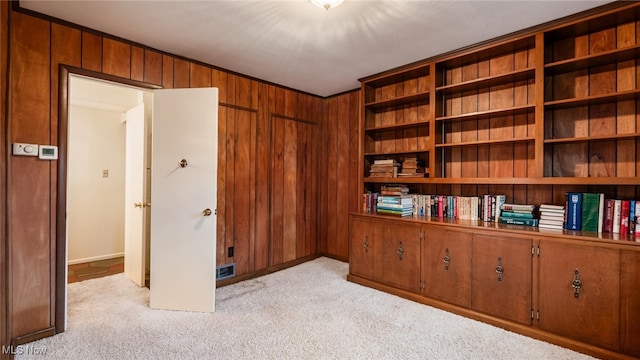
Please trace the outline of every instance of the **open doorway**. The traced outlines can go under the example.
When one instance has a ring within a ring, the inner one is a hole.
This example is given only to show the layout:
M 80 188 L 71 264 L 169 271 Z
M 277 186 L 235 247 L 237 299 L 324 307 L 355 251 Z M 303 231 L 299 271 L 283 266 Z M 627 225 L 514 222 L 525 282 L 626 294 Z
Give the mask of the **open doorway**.
M 67 174 L 67 276 L 69 283 L 113 274 L 125 271 L 125 237 L 132 232 L 142 234 L 148 243 L 148 215 L 148 211 L 143 211 L 149 202 L 149 167 L 144 164 L 148 154 L 149 134 L 148 118 L 143 117 L 150 112 L 151 93 L 137 88 L 80 76 L 72 75 L 69 79 Z M 146 266 L 134 281 L 143 286 L 148 278 L 148 245 L 145 253 L 127 251 L 129 256 L 145 256 L 145 259 L 127 259 L 127 266 Z M 140 121 L 139 128 L 130 126 L 132 121 Z M 142 119 L 132 119 L 139 115 Z M 142 152 L 142 157 L 135 153 Z

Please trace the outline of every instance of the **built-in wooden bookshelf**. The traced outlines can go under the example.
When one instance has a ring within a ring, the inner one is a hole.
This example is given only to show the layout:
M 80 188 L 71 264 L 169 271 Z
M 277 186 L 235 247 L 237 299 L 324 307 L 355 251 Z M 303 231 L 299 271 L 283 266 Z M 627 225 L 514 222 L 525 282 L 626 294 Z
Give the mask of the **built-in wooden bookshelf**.
M 593 11 L 429 59 L 362 79 L 361 146 L 361 192 L 378 192 L 385 183 L 407 184 L 413 193 L 470 196 L 505 194 L 507 203 L 563 205 L 566 192 L 603 192 L 607 198 L 640 200 L 640 2 L 618 2 Z M 442 308 L 604 358 L 640 358 L 640 326 L 636 320 L 640 306 L 640 287 L 640 238 L 628 234 L 594 233 L 425 217 L 394 218 L 361 211 L 350 215 L 350 280 Z M 409 156 L 424 160 L 429 176 L 417 178 L 392 178 L 368 177 L 370 165 L 376 160 L 392 158 L 399 162 Z M 509 273 L 519 278 L 508 291 L 506 285 L 494 286 L 496 259 L 524 265 Z M 443 259 L 455 254 L 467 264 L 451 272 L 442 270 Z M 571 291 L 575 270 L 579 268 L 585 296 L 576 301 Z M 395 246 L 403 256 L 394 258 Z M 602 325 L 603 332 L 590 324 Z

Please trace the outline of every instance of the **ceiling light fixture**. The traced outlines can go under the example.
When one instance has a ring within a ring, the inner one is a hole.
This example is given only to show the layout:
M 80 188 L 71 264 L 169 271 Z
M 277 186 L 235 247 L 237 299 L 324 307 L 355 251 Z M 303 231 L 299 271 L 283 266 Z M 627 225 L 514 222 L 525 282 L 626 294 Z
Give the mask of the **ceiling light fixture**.
M 313 4 L 326 10 L 328 10 L 332 8 L 334 8 L 341 4 L 344 0 L 310 0 Z

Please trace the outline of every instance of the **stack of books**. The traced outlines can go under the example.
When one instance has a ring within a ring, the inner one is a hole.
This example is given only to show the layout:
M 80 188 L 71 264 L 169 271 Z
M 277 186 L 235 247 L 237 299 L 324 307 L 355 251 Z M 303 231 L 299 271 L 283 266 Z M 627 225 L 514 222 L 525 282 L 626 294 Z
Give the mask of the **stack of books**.
M 561 205 L 541 204 L 539 208 L 540 215 L 538 227 L 542 228 L 562 230 L 564 228 L 565 214 L 565 208 Z
M 505 204 L 500 205 L 500 213 L 498 222 L 502 224 L 507 224 L 531 226 L 533 227 L 538 226 L 538 220 L 536 217 L 536 206 L 531 204 Z
M 400 164 L 393 159 L 381 159 L 379 160 L 374 160 L 374 163 L 370 167 L 369 177 L 397 177 L 398 171 Z
M 405 158 L 402 164 L 402 168 L 398 176 L 401 177 L 425 177 L 425 169 L 422 160 L 417 158 L 413 157 L 411 158 Z
M 377 202 L 377 213 L 389 215 L 404 216 L 411 216 L 413 213 L 413 197 L 407 193 L 409 193 L 409 189 L 407 185 L 397 184 L 385 185 L 381 186 L 381 190 Z

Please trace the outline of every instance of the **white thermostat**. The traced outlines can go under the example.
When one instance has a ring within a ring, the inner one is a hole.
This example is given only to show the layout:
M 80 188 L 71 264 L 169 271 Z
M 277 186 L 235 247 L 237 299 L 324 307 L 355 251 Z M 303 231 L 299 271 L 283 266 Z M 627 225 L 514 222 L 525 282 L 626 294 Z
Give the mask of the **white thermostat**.
M 58 159 L 58 148 L 57 146 L 47 145 L 40 145 L 39 148 L 39 159 L 51 160 L 55 160 Z

